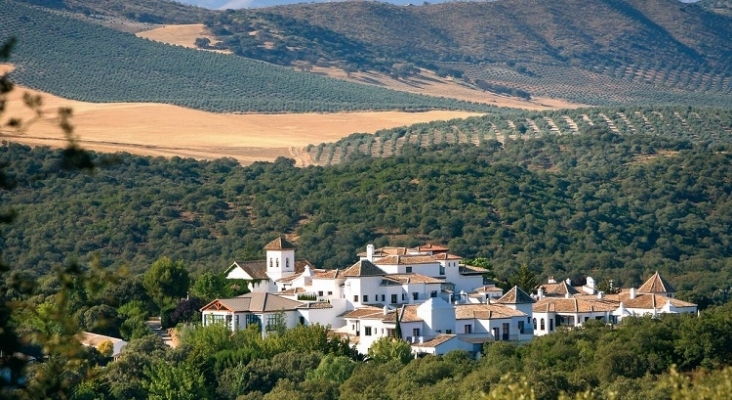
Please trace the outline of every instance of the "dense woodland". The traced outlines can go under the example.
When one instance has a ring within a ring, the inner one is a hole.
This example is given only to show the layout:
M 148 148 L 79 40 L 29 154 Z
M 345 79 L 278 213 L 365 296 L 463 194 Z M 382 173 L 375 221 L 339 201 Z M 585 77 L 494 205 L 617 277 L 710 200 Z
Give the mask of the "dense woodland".
M 344 268 L 356 261 L 355 254 L 371 242 L 379 246 L 435 242 L 449 245 L 451 251 L 465 257 L 485 257 L 491 260 L 498 279 L 505 279 L 524 263 L 543 278 L 549 275 L 579 279 L 587 275 L 628 286 L 637 284 L 655 270 L 660 270 L 690 298 L 703 304 L 725 301 L 732 278 L 728 273 L 732 247 L 730 222 L 732 164 L 723 132 L 717 141 L 683 140 L 654 135 L 619 135 L 598 126 L 578 135 L 486 142 L 480 145 L 435 145 L 424 148 L 405 146 L 399 156 L 382 159 L 355 157 L 348 163 L 332 167 L 295 168 L 289 159 L 243 167 L 228 159 L 207 162 L 176 158 L 169 160 L 126 155 L 98 156 L 107 165 L 90 174 L 59 171 L 61 152 L 6 144 L 0 150 L 8 177 L 16 183 L 16 189 L 2 194 L 2 203 L 11 204 L 21 218 L 2 230 L 6 261 L 17 269 L 33 275 L 45 275 L 52 266 L 98 254 L 100 262 L 111 269 L 126 266 L 138 274 L 161 255 L 183 261 L 195 276 L 207 271 L 219 272 L 236 260 L 262 257 L 262 245 L 281 232 L 295 234 L 299 255 L 324 268 Z

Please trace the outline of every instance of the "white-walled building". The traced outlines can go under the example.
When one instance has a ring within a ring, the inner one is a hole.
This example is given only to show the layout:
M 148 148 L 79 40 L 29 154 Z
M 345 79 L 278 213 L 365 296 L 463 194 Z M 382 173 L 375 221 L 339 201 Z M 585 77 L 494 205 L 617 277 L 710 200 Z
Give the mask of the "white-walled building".
M 696 304 L 675 299 L 675 288 L 657 272 L 638 288 L 623 289 L 614 294 L 605 294 L 597 289 L 594 279 L 587 277 L 585 285 L 573 287 L 570 280 L 557 282 L 552 279 L 548 283 L 537 286 L 537 301 L 533 306 L 533 325 L 537 336 L 548 334 L 560 327 L 577 327 L 589 320 L 597 320 L 607 323 L 615 324 L 628 317 L 665 314 L 696 313 L 698 308 Z
M 222 323 L 234 330 L 243 329 L 252 324 L 259 324 L 265 336 L 277 317 L 288 327 L 303 324 L 329 325 L 333 330 L 350 338 L 361 352 L 366 353 L 371 344 L 380 337 L 395 335 L 398 314 L 404 338 L 415 344 L 436 345 L 431 351 L 440 354 L 443 348 L 454 347 L 476 352 L 487 340 L 522 339 L 518 332 L 523 330 L 525 314 L 502 304 L 482 304 L 501 295 L 502 291 L 494 286 L 487 286 L 484 281 L 485 269 L 460 264 L 461 257 L 450 254 L 445 246 L 427 245 L 414 248 L 376 248 L 368 244 L 366 252 L 359 254 L 359 261 L 347 268 L 332 270 L 317 269 L 309 261 L 295 258 L 296 248 L 282 236 L 265 245 L 265 260 L 234 262 L 225 272 L 227 279 L 247 279 L 251 293 L 232 299 L 218 299 L 201 308 L 203 324 Z M 475 293 L 483 298 L 471 297 L 469 305 L 467 293 Z M 463 332 L 467 325 L 475 326 L 475 331 Z M 476 307 L 483 312 L 470 313 Z M 455 335 L 456 341 L 444 335 Z

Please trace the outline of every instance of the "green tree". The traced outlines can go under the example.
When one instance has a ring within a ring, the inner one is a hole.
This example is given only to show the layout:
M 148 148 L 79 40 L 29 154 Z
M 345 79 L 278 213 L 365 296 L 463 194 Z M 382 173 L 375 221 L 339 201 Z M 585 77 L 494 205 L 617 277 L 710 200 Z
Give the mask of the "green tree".
M 143 382 L 143 386 L 147 392 L 147 398 L 153 400 L 197 400 L 209 398 L 203 374 L 195 369 L 191 364 L 183 363 L 178 365 L 172 366 L 165 362 L 157 362 L 146 368 L 144 373 L 146 378 Z
M 387 337 L 382 337 L 372 344 L 368 351 L 368 357 L 372 360 L 378 363 L 384 363 L 393 360 L 397 360 L 404 364 L 408 363 L 413 357 L 411 350 L 411 345 L 403 339 L 398 339 Z
M 189 278 L 188 273 L 182 261 L 173 261 L 167 257 L 162 257 L 153 263 L 143 276 L 143 285 L 150 296 L 155 302 L 162 314 L 167 307 L 174 305 L 176 300 L 186 296 L 189 288 Z
M 509 280 L 510 287 L 517 286 L 523 290 L 528 293 L 532 293 L 539 282 L 538 276 L 530 268 L 527 264 L 522 264 L 519 268 Z

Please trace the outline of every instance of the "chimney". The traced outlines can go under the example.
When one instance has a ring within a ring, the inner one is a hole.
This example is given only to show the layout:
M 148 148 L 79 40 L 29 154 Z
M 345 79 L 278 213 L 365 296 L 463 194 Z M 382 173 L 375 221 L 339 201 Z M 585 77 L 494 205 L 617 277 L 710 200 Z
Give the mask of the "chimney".
M 553 276 L 550 276 L 548 279 L 547 283 L 550 284 L 556 284 L 556 281 Z
M 631 288 L 630 291 L 630 297 L 628 298 L 632 299 L 635 299 L 636 297 L 636 290 L 635 288 Z
M 586 286 L 592 289 L 595 289 L 595 282 L 594 278 L 590 277 L 587 277 L 586 282 Z
M 597 296 L 598 299 L 603 299 L 605 294 L 603 291 L 598 291 Z
M 543 299 L 545 295 L 544 294 L 544 289 L 543 287 L 539 287 L 538 291 L 538 299 Z
M 387 306 L 384 306 L 383 309 L 383 315 L 387 316 L 385 315 L 387 315 L 389 310 Z
M 565 298 L 567 298 L 567 299 L 571 297 L 569 292 L 566 292 L 565 294 Z
M 568 277 L 565 281 L 565 283 L 569 286 L 571 286 L 571 279 L 569 278 Z
M 368 261 L 373 262 L 374 254 L 374 245 L 372 244 L 368 244 L 367 247 L 367 257 Z

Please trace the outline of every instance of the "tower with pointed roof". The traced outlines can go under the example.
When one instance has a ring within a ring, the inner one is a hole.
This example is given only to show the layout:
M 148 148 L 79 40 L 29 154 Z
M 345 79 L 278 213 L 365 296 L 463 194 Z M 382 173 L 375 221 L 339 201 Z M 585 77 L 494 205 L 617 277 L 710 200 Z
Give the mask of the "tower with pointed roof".
M 644 284 L 639 287 L 637 291 L 638 293 L 655 294 L 661 295 L 672 298 L 674 297 L 676 290 L 670 283 L 660 276 L 657 270 L 654 275 L 649 278 Z
M 267 265 L 266 270 L 267 276 L 272 280 L 277 280 L 295 274 L 295 246 L 286 240 L 284 236 L 280 236 L 267 244 L 264 248 L 266 252 L 266 261 Z
M 515 310 L 521 311 L 528 315 L 532 315 L 532 308 L 535 301 L 533 298 L 518 286 L 514 286 L 501 297 L 495 303 L 504 305 Z

